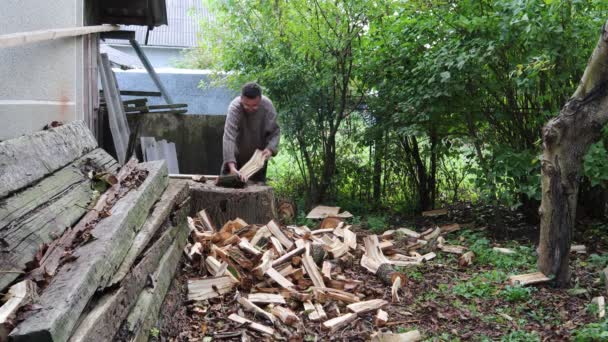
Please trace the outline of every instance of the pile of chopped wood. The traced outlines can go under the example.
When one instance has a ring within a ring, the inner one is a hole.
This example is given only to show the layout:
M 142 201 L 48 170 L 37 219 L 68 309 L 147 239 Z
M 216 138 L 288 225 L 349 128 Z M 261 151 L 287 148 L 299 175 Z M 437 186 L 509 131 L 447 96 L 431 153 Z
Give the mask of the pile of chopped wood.
M 90 132 L 82 122 L 76 122 L 29 136 L 0 143 L 0 164 L 9 165 L 8 172 L 0 175 L 0 238 L 3 257 L 0 261 L 0 291 L 7 292 L 0 308 L 0 340 L 27 341 L 101 341 L 115 338 L 140 340 L 147 337 L 158 316 L 159 309 L 181 257 L 181 252 L 187 242 L 188 228 L 185 220 L 189 210 L 189 188 L 186 181 L 169 180 L 166 163 L 162 161 L 143 163 L 132 160 L 118 169 L 116 161 L 97 146 Z
M 303 226 L 280 226 L 274 219 L 263 226 L 251 225 L 239 218 L 227 222 L 218 231 L 209 216 L 204 210 L 189 220 L 190 240 L 184 251 L 191 266 L 200 277 L 189 278 L 187 286 L 192 313 L 204 316 L 204 329 L 214 338 L 238 337 L 247 334 L 286 339 L 310 335 L 311 331 L 320 332 L 316 338 L 327 338 L 350 329 L 355 320 L 364 321 L 368 334 L 376 330 L 375 340 L 384 341 L 396 338 L 401 341 L 414 341 L 420 339 L 418 331 L 392 336 L 390 329 L 401 322 L 397 317 L 391 322 L 390 307 L 399 303 L 401 293 L 409 280 L 397 268 L 419 265 L 434 258 L 436 254 L 431 250 L 462 254 L 461 259 L 471 259 L 472 255 L 463 247 L 446 244 L 443 235 L 461 228 L 456 224 L 433 228 L 420 234 L 405 228 L 388 231 L 380 236 L 368 234 L 364 231 L 356 231 L 337 217 L 326 217 L 315 231 Z M 371 291 L 365 281 L 357 279 L 357 272 L 365 272 L 384 285 L 384 290 Z M 397 237 L 407 240 L 407 248 L 402 250 L 394 246 L 393 241 Z M 209 315 L 218 299 L 221 303 L 221 313 L 215 312 L 212 320 Z M 239 303 L 233 307 L 224 307 L 227 302 Z

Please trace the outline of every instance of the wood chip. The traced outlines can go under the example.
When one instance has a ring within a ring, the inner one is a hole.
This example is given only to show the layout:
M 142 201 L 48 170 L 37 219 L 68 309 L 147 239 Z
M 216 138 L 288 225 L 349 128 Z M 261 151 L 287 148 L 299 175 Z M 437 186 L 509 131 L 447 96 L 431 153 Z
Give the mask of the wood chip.
M 532 273 L 520 275 L 516 275 L 509 277 L 509 283 L 512 285 L 516 285 L 518 284 L 522 286 L 548 282 L 550 279 L 541 272 Z
M 241 324 L 247 324 L 247 327 L 254 330 L 270 335 L 273 335 L 275 331 L 274 330 L 273 328 L 257 323 L 240 316 L 236 314 L 231 314 L 228 318 L 231 320 Z
M 388 321 L 388 313 L 385 311 L 381 309 L 378 309 L 376 316 L 374 318 L 374 323 L 377 327 L 381 327 L 385 326 Z

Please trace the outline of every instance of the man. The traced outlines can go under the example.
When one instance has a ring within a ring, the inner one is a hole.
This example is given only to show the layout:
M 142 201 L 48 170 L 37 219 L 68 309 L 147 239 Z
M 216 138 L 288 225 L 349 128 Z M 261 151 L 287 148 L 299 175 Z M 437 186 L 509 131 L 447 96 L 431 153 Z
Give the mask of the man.
M 244 181 L 249 180 L 244 176 L 239 174 L 238 170 L 252 157 L 256 149 L 263 150 L 262 154 L 267 161 L 277 153 L 280 136 L 280 129 L 276 120 L 276 111 L 271 101 L 262 94 L 261 88 L 257 83 L 251 82 L 242 86 L 241 95 L 235 98 L 229 106 L 224 129 L 223 142 L 223 159 L 222 174 L 237 174 Z M 266 182 L 266 164 L 259 172 L 250 177 L 252 181 Z

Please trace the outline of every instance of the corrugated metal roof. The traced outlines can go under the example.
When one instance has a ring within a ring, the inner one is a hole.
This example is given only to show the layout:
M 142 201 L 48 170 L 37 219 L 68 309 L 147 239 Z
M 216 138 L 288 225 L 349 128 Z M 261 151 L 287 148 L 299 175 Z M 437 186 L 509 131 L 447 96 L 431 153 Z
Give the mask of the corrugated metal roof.
M 211 20 L 209 12 L 203 5 L 202 0 L 166 0 L 167 14 L 168 25 L 156 27 L 149 32 L 148 45 L 162 46 L 193 47 L 197 45 L 198 36 L 201 33 L 200 20 Z M 129 26 L 121 26 L 121 30 L 126 30 L 135 31 L 136 40 L 143 46 L 145 42 L 147 27 L 141 26 L 127 25 Z M 106 44 L 126 44 L 125 40 L 107 39 Z

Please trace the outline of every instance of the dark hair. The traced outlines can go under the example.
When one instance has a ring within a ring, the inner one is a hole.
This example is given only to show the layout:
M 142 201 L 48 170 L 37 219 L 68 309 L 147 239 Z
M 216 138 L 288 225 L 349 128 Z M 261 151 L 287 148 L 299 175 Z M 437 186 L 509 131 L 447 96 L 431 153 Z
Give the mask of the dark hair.
M 262 91 L 260 86 L 256 83 L 254 82 L 249 82 L 242 86 L 241 95 L 252 99 L 259 97 L 262 95 Z

